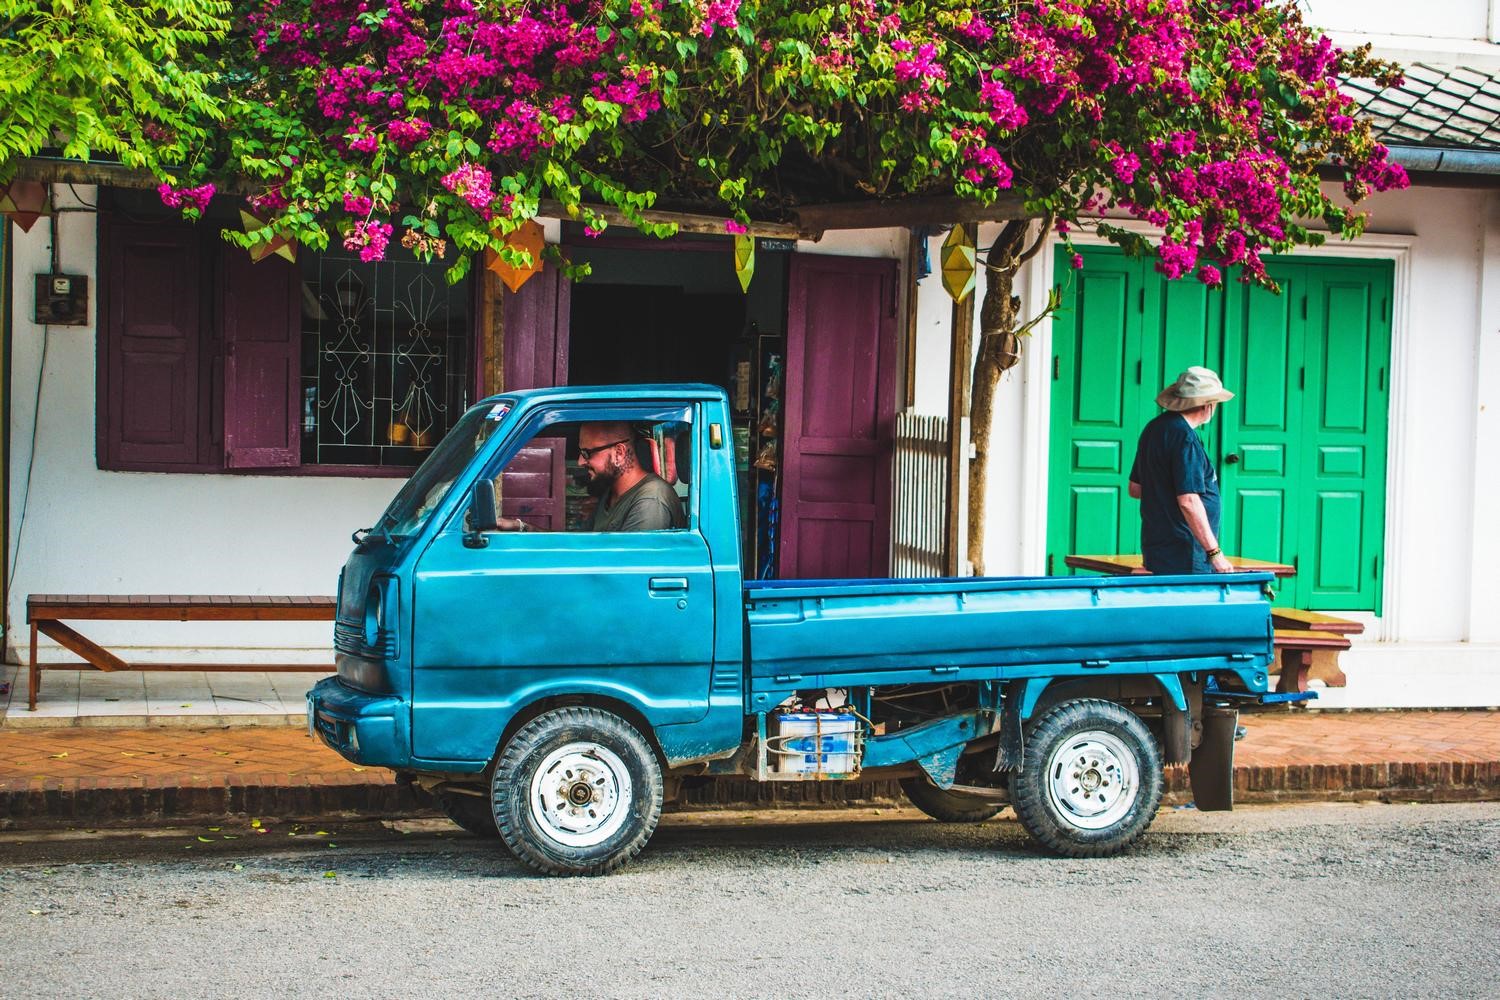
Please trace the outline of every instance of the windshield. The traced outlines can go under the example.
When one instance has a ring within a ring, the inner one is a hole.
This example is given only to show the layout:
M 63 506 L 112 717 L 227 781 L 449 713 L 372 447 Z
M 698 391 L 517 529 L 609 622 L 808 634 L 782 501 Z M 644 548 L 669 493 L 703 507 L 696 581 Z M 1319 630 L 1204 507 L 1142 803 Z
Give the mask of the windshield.
M 469 410 L 443 439 L 396 496 L 374 529 L 374 533 L 401 537 L 418 531 L 447 494 L 454 481 L 497 429 L 512 406 L 507 402 L 481 404 Z

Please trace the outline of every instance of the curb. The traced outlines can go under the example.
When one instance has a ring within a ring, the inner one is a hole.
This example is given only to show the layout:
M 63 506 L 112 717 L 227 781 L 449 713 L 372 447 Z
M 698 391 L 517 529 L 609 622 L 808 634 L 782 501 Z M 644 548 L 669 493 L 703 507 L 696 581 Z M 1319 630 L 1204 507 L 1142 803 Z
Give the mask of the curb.
M 360 815 L 383 818 L 436 815 L 429 801 L 384 774 L 372 774 L 366 779 L 334 782 L 313 774 L 294 784 L 281 775 L 196 777 L 184 783 L 178 775 L 124 782 L 91 778 L 0 781 L 0 829 L 8 830 L 76 824 L 111 825 L 147 824 L 193 818 L 237 816 L 294 819 Z M 1500 762 L 1392 762 L 1376 764 L 1322 764 L 1236 767 L 1235 775 L 1237 805 L 1322 801 L 1458 802 L 1500 800 Z M 830 808 L 891 804 L 905 801 L 897 781 L 788 784 L 727 780 L 686 790 L 670 811 L 711 811 L 719 809 Z M 1185 805 L 1192 801 L 1185 767 L 1167 769 L 1165 805 Z

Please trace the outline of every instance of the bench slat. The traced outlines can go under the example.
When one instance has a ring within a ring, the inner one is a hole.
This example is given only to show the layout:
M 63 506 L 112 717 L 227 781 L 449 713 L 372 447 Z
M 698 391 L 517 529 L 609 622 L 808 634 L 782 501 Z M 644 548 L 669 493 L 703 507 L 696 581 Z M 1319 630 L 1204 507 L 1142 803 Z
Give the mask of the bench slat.
M 1346 635 L 1320 631 L 1276 628 L 1274 632 L 1274 643 L 1277 648 L 1332 649 L 1342 650 L 1351 648 L 1352 643 Z
M 1273 607 L 1271 611 L 1273 623 L 1277 628 L 1297 629 L 1344 634 L 1361 634 L 1364 630 L 1364 625 L 1357 621 L 1316 611 L 1309 611 L 1287 607 Z
M 33 595 L 27 598 L 27 621 L 88 620 L 188 621 L 240 620 L 253 621 L 332 621 L 336 607 L 336 599 L 325 596 L 268 595 Z

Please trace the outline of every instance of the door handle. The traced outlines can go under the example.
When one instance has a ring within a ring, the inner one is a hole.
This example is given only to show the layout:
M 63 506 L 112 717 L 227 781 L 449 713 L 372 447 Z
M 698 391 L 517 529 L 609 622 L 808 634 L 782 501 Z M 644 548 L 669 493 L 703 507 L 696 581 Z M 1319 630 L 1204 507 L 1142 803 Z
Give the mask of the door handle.
M 684 593 L 688 591 L 689 587 L 688 579 L 683 577 L 654 577 L 649 579 L 648 588 L 652 593 Z
M 1240 457 L 1238 453 L 1234 452 L 1225 457 L 1224 462 L 1227 466 L 1240 463 Z

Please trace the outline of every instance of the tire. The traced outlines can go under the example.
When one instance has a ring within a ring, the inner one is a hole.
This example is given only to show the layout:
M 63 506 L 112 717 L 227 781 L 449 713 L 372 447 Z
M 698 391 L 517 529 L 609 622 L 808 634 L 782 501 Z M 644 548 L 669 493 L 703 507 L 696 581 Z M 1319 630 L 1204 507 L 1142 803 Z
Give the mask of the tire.
M 934 785 L 924 775 L 901 779 L 900 783 L 903 791 L 912 804 L 933 819 L 947 823 L 977 823 L 989 820 L 1004 810 L 1006 803 L 942 789 Z
M 437 793 L 436 799 L 445 815 L 458 826 L 477 837 L 484 839 L 492 839 L 500 836 L 487 794 L 471 795 L 448 791 Z
M 1038 718 L 1028 730 L 1023 765 L 1012 778 L 1012 802 L 1020 822 L 1039 846 L 1066 857 L 1105 857 L 1127 849 L 1149 827 L 1160 805 L 1164 785 L 1161 755 L 1156 740 L 1138 716 L 1121 706 L 1104 700 L 1077 700 L 1059 704 Z
M 556 875 L 601 875 L 616 870 L 639 853 L 657 827 L 663 805 L 663 780 L 656 754 L 634 726 L 607 710 L 577 706 L 551 710 L 526 723 L 501 750 L 491 781 L 491 797 L 498 833 L 517 859 L 538 872 Z

